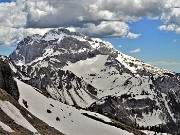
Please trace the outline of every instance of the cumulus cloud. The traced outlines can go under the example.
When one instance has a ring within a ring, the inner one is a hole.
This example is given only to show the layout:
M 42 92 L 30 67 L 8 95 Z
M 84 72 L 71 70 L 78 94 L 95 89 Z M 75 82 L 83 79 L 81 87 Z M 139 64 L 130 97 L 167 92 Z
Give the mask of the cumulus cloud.
M 160 18 L 167 25 L 172 23 L 179 26 L 179 8 L 176 8 L 176 6 L 180 5 L 176 0 L 112 0 L 114 1 L 108 0 L 69 0 L 63 1 L 65 0 L 53 1 L 55 0 L 49 1 L 39 1 L 35 2 L 33 1 L 29 1 L 25 4 L 27 5 L 25 10 L 28 16 L 27 27 L 42 27 L 40 28 L 48 27 L 75 27 L 79 30 L 85 34 L 93 35 L 94 33 L 87 32 L 87 29 L 97 26 L 99 28 L 105 22 L 109 21 L 109 23 L 119 21 L 117 22 L 137 21 L 143 17 L 147 17 L 151 19 L 156 19 Z M 98 36 L 101 35 L 102 37 L 105 35 L 103 30 L 102 36 L 101 34 L 102 30 L 99 30 Z M 113 30 L 116 32 L 112 36 L 116 35 L 117 30 Z M 139 37 L 134 35 L 129 37 Z M 131 7 L 131 10 L 128 8 Z
M 138 37 L 142 34 L 136 34 L 129 32 L 127 36 L 127 38 L 133 39 L 140 38 Z
M 92 37 L 124 37 L 126 36 L 128 31 L 129 31 L 129 27 L 126 23 L 122 22 L 115 21 L 109 22 L 111 21 L 105 21 L 101 22 L 101 23 L 97 25 L 90 23 L 87 24 L 83 27 L 79 27 L 75 28 L 76 30 L 77 31 L 78 31 L 85 34 L 86 35 L 88 35 Z
M 178 34 L 180 34 L 180 1 L 174 0 L 168 0 L 168 4 L 167 4 L 169 8 L 168 9 L 167 11 L 162 14 L 161 19 L 164 24 L 165 25 L 160 26 L 159 29 L 162 30 L 169 31 L 173 31 L 177 33 Z
M 133 53 L 138 53 L 142 50 L 140 48 L 136 49 L 128 52 Z
M 177 33 L 178 34 L 180 34 L 180 26 L 174 24 L 170 24 L 168 25 L 163 25 L 159 26 L 159 30 L 169 31 L 173 31 Z
M 159 19 L 165 24 L 159 27 L 160 30 L 173 31 L 180 34 L 180 2 L 176 0 L 112 0 L 74 0 L 17 0 L 16 2 L 6 3 L 0 3 L 0 26 L 7 27 L 6 29 L 12 27 L 12 34 L 13 36 L 15 27 L 17 32 L 21 29 L 28 29 L 30 28 L 35 31 L 40 28 L 45 29 L 43 28 L 67 27 L 80 32 L 89 36 L 96 37 L 127 37 L 132 39 L 137 38 L 141 35 L 139 34 L 133 34 L 127 22 L 137 21 L 144 17 L 151 19 Z M 6 42 L 8 40 L 3 38 Z
M 22 6 L 15 2 L 10 2 L 12 3 L 0 3 L 0 26 L 15 27 L 22 27 L 26 25 L 27 19 L 27 13 L 23 11 L 22 10 Z
M 29 18 L 28 26 L 33 27 L 53 27 L 57 25 L 67 25 L 65 24 L 72 25 L 81 25 L 81 21 L 84 25 L 84 21 L 90 23 L 94 22 L 98 23 L 102 21 L 121 21 L 125 22 L 130 21 L 135 21 L 145 16 L 147 16 L 150 18 L 155 18 L 160 17 L 163 13 L 163 12 L 166 7 L 166 0 L 160 0 L 162 1 L 156 0 L 112 0 L 114 1 L 106 0 L 69 0 L 65 1 L 63 0 L 57 1 L 51 0 L 53 1 L 39 1 L 37 0 L 37 2 L 32 1 L 28 1 L 27 4 L 27 11 Z M 131 7 L 131 10 L 129 10 L 129 7 Z
M 41 29 L 35 28 L 37 29 L 27 28 L 29 29 L 21 28 L 16 28 L 8 27 L 0 26 L 0 43 L 1 45 L 12 46 L 10 45 L 15 45 L 25 37 L 28 36 L 35 34 L 39 34 L 42 35 L 48 30 L 50 29 Z

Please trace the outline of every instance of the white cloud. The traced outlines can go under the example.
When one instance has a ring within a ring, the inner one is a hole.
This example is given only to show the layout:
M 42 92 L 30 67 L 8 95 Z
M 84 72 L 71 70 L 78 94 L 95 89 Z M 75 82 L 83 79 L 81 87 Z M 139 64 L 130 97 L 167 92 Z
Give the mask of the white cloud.
M 119 45 L 118 48 L 122 48 L 122 45 Z
M 138 53 L 142 50 L 140 48 L 136 49 L 128 52 L 133 53 Z
M 175 43 L 179 40 L 175 39 L 174 38 L 173 43 Z
M 28 1 L 26 11 L 28 15 L 28 20 L 27 24 L 31 27 L 51 27 L 62 26 L 71 27 L 69 26 L 76 27 L 83 27 L 85 23 L 86 25 L 91 24 L 98 25 L 104 21 L 118 21 L 122 22 L 133 21 L 137 21 L 143 17 L 147 17 L 152 19 L 156 19 L 160 18 L 164 23 L 169 22 L 173 19 L 176 24 L 179 23 L 179 10 L 173 7 L 178 6 L 179 2 L 176 0 L 112 0 L 114 1 L 108 0 L 69 0 L 67 1 L 37 1 L 36 3 L 33 1 Z M 128 10 L 130 6 L 131 10 Z M 21 1 L 23 0 L 18 0 Z
M 176 62 L 171 62 L 163 61 L 159 61 L 157 62 L 147 62 L 151 65 L 156 66 L 175 66 L 179 65 L 180 67 L 180 63 Z
M 12 3 L 0 3 L 0 26 L 15 27 L 22 27 L 26 25 L 27 19 L 27 13 L 22 10 L 22 6 L 21 6 L 18 4 L 14 2 L 10 2 Z
M 163 25 L 159 26 L 159 30 L 169 31 L 173 31 L 177 33 L 178 34 L 180 34 L 180 26 L 173 24 L 169 24 L 171 25 Z
M 138 38 L 141 34 L 133 34 L 127 22 L 137 21 L 142 18 L 145 17 L 152 19 L 160 19 L 165 24 L 159 27 L 160 30 L 173 31 L 180 34 L 180 2 L 177 0 L 112 0 L 73 0 L 49 0 L 43 1 L 35 0 L 17 0 L 17 2 L 7 3 L 0 3 L 0 25 L 6 29 L 0 32 L 0 36 L 4 34 L 2 33 L 11 27 L 13 30 L 11 30 L 12 34 L 9 35 L 14 35 L 14 29 L 16 27 L 18 32 L 20 28 L 47 28 L 64 27 L 68 27 L 80 32 L 89 36 L 98 37 L 119 37 Z M 10 44 L 10 39 L 6 39 L 4 38 L 9 36 L 5 36 L 0 40 L 4 39 L 3 42 L 8 41 Z M 19 40 L 17 36 L 17 41 Z
M 170 31 L 174 31 L 176 28 L 176 26 L 174 25 L 163 25 L 159 26 L 160 31 L 161 30 Z
M 88 35 L 92 37 L 113 37 L 111 36 L 116 37 L 125 37 L 127 34 L 129 30 L 129 26 L 125 23 L 124 22 L 112 21 L 104 21 L 100 23 L 101 24 L 96 25 L 92 23 L 89 23 L 87 24 L 83 27 L 79 27 L 75 28 L 76 30 L 77 31 L 78 31 L 85 34 L 86 35 Z
M 142 34 L 136 34 L 129 32 L 127 36 L 127 38 L 133 39 L 140 38 L 138 37 Z
M 146 62 L 153 66 L 159 67 L 164 69 L 168 69 L 174 71 L 179 72 L 180 67 L 180 63 L 179 62 L 175 62 L 163 61 L 158 61 L 154 62 Z
M 30 28 L 26 29 L 22 28 L 16 28 L 8 27 L 0 26 L 0 44 L 3 45 L 4 45 L 8 46 L 15 45 L 25 37 L 28 36 L 35 34 L 39 34 L 42 35 L 48 30 L 50 29 L 37 29 L 39 28 L 34 29 Z
M 167 7 L 169 7 L 167 11 L 162 14 L 161 19 L 162 21 L 165 25 L 160 26 L 159 29 L 162 30 L 169 31 L 173 31 L 177 33 L 178 34 L 180 34 L 180 1 L 174 0 L 168 0 L 169 4 L 168 2 L 169 6 Z

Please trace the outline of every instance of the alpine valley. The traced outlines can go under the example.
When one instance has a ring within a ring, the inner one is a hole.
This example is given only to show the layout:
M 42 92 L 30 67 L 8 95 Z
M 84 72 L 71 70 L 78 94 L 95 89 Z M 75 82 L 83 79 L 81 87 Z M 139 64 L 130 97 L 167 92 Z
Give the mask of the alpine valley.
M 99 39 L 91 38 L 76 32 L 72 32 L 66 29 L 58 28 L 49 31 L 42 36 L 38 35 L 29 36 L 23 39 L 17 46 L 17 47 L 9 57 L 1 56 L 0 61 L 0 125 L 0 134 L 25 135 L 35 134 L 68 135 L 124 135 L 167 134 L 177 135 L 180 134 L 180 74 L 170 71 L 154 67 L 130 56 L 128 56 L 118 51 L 108 42 L 103 41 Z

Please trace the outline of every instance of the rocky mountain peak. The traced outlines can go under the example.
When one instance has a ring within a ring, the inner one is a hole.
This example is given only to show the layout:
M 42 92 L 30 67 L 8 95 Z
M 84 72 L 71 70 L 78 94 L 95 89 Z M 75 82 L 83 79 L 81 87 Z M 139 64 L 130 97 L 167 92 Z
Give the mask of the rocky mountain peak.
M 68 35 L 81 36 L 85 36 L 77 32 L 73 32 L 67 29 L 63 28 L 56 28 L 51 30 L 50 30 L 44 34 L 43 38 L 47 37 L 45 36 L 53 35 L 57 35 L 64 34 Z
M 17 46 L 16 50 L 10 55 L 10 58 L 18 65 L 27 64 L 34 61 L 36 62 L 40 60 L 42 61 L 44 59 L 48 57 L 55 57 L 59 59 L 63 57 L 67 57 L 67 55 L 71 55 L 73 57 L 66 59 L 69 61 L 73 62 L 77 62 L 77 60 L 84 59 L 94 56 L 98 54 L 110 54 L 108 55 L 116 54 L 116 52 L 109 43 L 104 42 L 99 39 L 92 39 L 81 34 L 76 32 L 70 32 L 69 30 L 61 28 L 62 29 L 53 29 L 44 34 L 44 36 L 36 35 L 30 36 L 21 41 Z
M 27 45 L 31 44 L 35 41 L 37 41 L 41 39 L 43 37 L 41 35 L 37 34 L 33 34 L 32 36 L 28 36 L 23 39 L 23 40 L 18 43 L 18 46 Z

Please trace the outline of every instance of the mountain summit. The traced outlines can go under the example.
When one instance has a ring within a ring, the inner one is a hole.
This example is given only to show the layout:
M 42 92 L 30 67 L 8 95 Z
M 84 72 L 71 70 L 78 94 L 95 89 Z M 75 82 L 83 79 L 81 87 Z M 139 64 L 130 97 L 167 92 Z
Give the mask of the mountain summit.
M 13 61 L 15 70 L 14 71 L 18 79 L 40 90 L 41 93 L 59 101 L 65 104 L 97 112 L 130 125 L 135 125 L 139 127 L 153 128 L 158 127 L 161 131 L 170 132 L 175 134 L 180 132 L 179 128 L 180 124 L 180 78 L 179 74 L 166 70 L 154 67 L 130 56 L 125 55 L 117 50 L 108 42 L 103 41 L 99 39 L 90 38 L 79 33 L 70 31 L 66 29 L 52 29 L 42 36 L 38 35 L 34 35 L 26 38 L 19 43 L 16 49 L 9 57 Z

